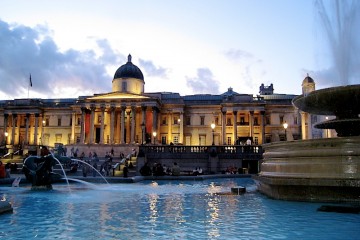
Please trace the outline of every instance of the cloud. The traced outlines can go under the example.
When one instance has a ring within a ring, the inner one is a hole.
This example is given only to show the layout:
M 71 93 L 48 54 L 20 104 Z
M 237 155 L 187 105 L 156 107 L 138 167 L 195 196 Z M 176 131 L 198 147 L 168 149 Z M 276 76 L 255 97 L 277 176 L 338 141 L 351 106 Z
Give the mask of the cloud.
M 76 97 L 80 95 L 84 95 L 93 94 L 95 89 L 98 92 L 107 92 L 111 91 L 111 83 L 112 77 L 107 72 L 106 67 L 120 61 L 120 59 L 124 58 L 122 54 L 117 53 L 112 49 L 107 40 L 102 39 L 95 41 L 100 51 L 100 55 L 91 50 L 81 51 L 71 49 L 61 52 L 59 48 L 52 38 L 51 33 L 47 26 L 41 25 L 31 28 L 23 25 L 9 24 L 0 20 L 0 77 L 2 85 L 0 91 L 0 95 L 12 98 L 26 98 L 29 84 L 29 74 L 32 75 L 33 88 L 30 88 L 32 98 L 34 95 L 47 98 L 62 97 Z M 67 89 L 67 91 L 61 91 L 62 88 Z
M 144 70 L 149 77 L 155 77 L 168 78 L 167 75 L 168 70 L 166 68 L 160 67 L 156 67 L 152 61 L 142 60 L 144 59 L 139 59 L 139 64 L 142 70 L 143 68 Z
M 207 68 L 200 68 L 198 69 L 197 70 L 197 76 L 195 77 L 189 78 L 191 77 L 186 77 L 187 86 L 191 88 L 193 92 L 195 92 L 201 94 L 206 94 L 204 93 L 211 94 L 219 94 L 219 85 L 218 81 L 215 80 L 211 71 Z
M 238 70 L 238 77 L 241 84 L 246 86 L 251 89 L 255 89 L 260 83 L 259 81 L 263 81 L 266 74 L 266 70 L 263 66 L 263 62 L 261 59 L 257 58 L 252 54 L 246 51 L 239 49 L 230 49 L 224 52 L 225 57 L 231 62 L 231 64 L 235 65 Z
M 253 58 L 253 55 L 251 53 L 238 49 L 229 49 L 229 50 L 225 52 L 225 55 L 228 59 L 238 61 L 238 60 L 249 59 Z

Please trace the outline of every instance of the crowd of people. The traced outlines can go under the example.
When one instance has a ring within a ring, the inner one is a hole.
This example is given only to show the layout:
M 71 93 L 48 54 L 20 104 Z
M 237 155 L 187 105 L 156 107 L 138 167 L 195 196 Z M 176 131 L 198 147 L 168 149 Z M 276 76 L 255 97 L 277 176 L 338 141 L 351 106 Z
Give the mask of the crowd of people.
M 140 174 L 143 176 L 167 176 L 165 175 L 172 176 L 179 176 L 181 173 L 181 169 L 177 162 L 174 162 L 172 166 L 167 166 L 164 164 L 158 163 L 154 163 L 152 167 L 147 163 L 143 164 L 145 165 L 140 168 Z M 202 168 L 198 167 L 197 167 L 192 171 L 192 175 L 196 176 L 201 174 L 202 176 L 203 172 Z

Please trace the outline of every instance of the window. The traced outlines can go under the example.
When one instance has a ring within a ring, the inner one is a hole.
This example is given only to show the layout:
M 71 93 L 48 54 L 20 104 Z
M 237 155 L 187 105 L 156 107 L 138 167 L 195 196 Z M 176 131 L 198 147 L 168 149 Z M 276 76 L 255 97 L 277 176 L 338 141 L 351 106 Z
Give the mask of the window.
M 178 144 L 179 142 L 179 136 L 174 136 L 173 140 L 174 142 L 174 144 Z
M 298 124 L 298 119 L 295 115 L 294 119 L 294 123 L 295 125 Z
M 62 135 L 63 134 L 57 134 L 55 135 L 56 141 L 56 143 L 61 143 Z
M 245 117 L 241 116 L 243 117 L 240 117 L 240 125 L 244 125 L 245 123 Z
M 173 120 L 173 124 L 175 125 L 180 123 L 180 120 L 179 122 L 180 118 L 176 117 L 174 117 Z
M 161 142 L 162 144 L 166 144 L 167 143 L 166 140 L 167 139 L 166 136 L 162 136 L 161 138 Z
M 230 145 L 231 145 L 232 142 L 231 137 L 227 137 L 227 144 Z
M 162 124 L 165 125 L 167 124 L 167 118 L 168 117 L 164 116 L 162 118 Z
M 98 123 L 101 124 L 102 120 L 101 115 L 99 115 L 98 118 Z
M 227 124 L 226 125 L 228 126 L 232 126 L 231 119 L 230 117 L 227 117 Z
M 72 118 L 70 117 L 69 127 L 70 126 L 72 126 Z M 69 142 L 69 144 L 70 144 L 70 143 Z
M 271 124 L 270 117 L 268 116 L 266 116 L 266 124 L 269 125 Z
M 127 82 L 122 82 L 122 92 L 127 92 Z
M 190 116 L 187 116 L 186 119 L 186 125 L 191 125 L 191 120 Z
M 254 120 L 254 125 L 257 126 L 259 125 L 258 121 L 258 117 L 255 117 Z
M 61 126 L 61 117 L 58 117 L 58 126 Z
M 204 116 L 200 116 L 200 125 L 205 125 L 205 117 Z
M 77 119 L 77 125 L 81 125 L 81 118 L 79 116 Z
M 254 144 L 257 145 L 258 145 L 259 139 L 258 141 L 258 137 L 255 137 L 254 140 Z
M 280 124 L 283 124 L 284 122 L 284 116 L 280 116 Z
M 215 125 L 217 126 L 221 125 L 219 123 L 219 118 L 217 117 L 215 117 Z

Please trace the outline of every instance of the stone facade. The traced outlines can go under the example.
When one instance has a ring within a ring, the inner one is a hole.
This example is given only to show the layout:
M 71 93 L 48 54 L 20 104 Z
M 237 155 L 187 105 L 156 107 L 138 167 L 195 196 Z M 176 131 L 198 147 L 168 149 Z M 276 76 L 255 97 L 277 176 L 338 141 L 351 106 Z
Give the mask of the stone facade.
M 296 95 L 278 94 L 273 93 L 273 86 L 261 86 L 259 95 L 237 93 L 230 87 L 227 92 L 218 95 L 202 94 L 180 96 L 180 93 L 164 92 L 145 93 L 144 88 L 145 82 L 141 72 L 131 61 L 129 54 L 128 62 L 120 67 L 117 71 L 112 82 L 112 91 L 104 94 L 66 99 L 17 99 L 0 101 L 0 143 L 13 151 L 20 149 L 28 149 L 36 145 L 43 145 L 54 146 L 56 142 L 66 145 L 83 144 L 116 145 L 148 143 L 157 144 L 210 145 L 228 145 L 243 144 L 249 137 L 254 145 L 283 140 L 301 139 L 301 122 L 302 118 L 298 110 L 294 108 L 291 102 Z M 285 132 L 283 126 L 284 121 L 288 123 L 288 127 Z M 214 130 L 210 127 L 212 123 L 216 124 Z

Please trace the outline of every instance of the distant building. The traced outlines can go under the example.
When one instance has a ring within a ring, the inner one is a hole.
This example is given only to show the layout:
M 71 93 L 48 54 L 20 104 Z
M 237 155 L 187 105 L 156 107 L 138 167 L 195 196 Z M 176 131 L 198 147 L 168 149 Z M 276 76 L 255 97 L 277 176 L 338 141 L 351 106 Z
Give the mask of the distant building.
M 281 94 L 275 94 L 273 84 L 267 86 L 261 85 L 259 95 L 237 93 L 230 87 L 227 92 L 218 95 L 206 94 L 199 94 L 182 96 L 178 93 L 168 92 L 157 92 L 147 93 L 144 89 L 145 84 L 144 77 L 140 69 L 132 63 L 131 55 L 128 55 L 128 62 L 117 69 L 112 80 L 112 91 L 107 93 L 96 93 L 92 96 L 80 96 L 76 98 L 50 99 L 24 99 L 4 100 L 0 101 L 0 143 L 15 151 L 19 148 L 26 149 L 36 145 L 46 145 L 53 146 L 57 143 L 76 145 L 92 144 L 100 146 L 148 143 L 165 144 L 202 145 L 221 144 L 228 145 L 243 144 L 249 137 L 254 145 L 283 140 L 295 140 L 301 138 L 302 133 L 305 137 L 310 133 L 301 128 L 301 119 L 299 111 L 293 107 L 291 100 L 297 95 Z M 304 93 L 311 90 L 316 85 L 309 76 L 303 82 Z M 286 121 L 288 125 L 286 139 L 283 125 Z M 216 124 L 214 130 L 210 127 L 212 123 Z M 307 122 L 305 114 L 303 120 Z

